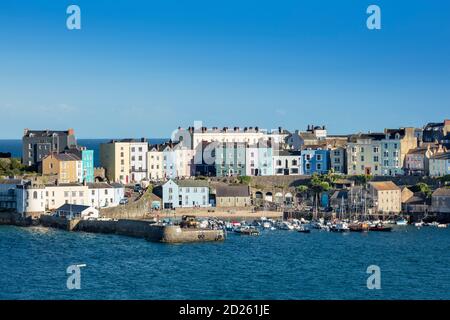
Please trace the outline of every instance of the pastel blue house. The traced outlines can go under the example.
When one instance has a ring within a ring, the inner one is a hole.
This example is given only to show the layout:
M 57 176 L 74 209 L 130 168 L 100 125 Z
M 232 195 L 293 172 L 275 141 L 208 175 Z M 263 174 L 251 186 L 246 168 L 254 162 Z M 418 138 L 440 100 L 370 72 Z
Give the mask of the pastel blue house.
M 209 186 L 207 181 L 201 180 L 180 180 L 176 181 L 171 179 L 162 186 L 162 191 L 163 205 L 164 209 L 178 208 L 209 207 Z
M 303 173 L 306 175 L 311 175 L 315 173 L 319 174 L 323 174 L 328 173 L 330 163 L 329 159 L 330 157 L 329 150 L 319 149 L 305 149 L 301 151 L 301 156 L 303 168 Z
M 92 150 L 82 150 L 81 153 L 82 164 L 83 178 L 87 183 L 91 183 L 94 182 L 94 151 Z

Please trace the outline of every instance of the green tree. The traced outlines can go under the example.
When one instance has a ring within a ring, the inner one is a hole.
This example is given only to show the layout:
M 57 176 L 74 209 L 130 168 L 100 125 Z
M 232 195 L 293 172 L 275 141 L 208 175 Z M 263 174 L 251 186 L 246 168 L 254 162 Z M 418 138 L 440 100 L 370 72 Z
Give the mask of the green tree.
M 423 194 L 426 198 L 430 198 L 432 194 L 432 191 L 429 185 L 423 182 L 419 182 L 410 189 L 414 192 L 419 192 Z
M 250 176 L 240 176 L 238 177 L 239 183 L 249 185 L 251 183 L 252 179 Z

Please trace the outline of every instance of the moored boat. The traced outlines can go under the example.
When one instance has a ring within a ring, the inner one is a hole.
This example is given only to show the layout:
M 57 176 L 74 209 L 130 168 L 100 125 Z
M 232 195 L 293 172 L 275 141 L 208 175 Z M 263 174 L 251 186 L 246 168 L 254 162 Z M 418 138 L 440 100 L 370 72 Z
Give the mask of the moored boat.
M 384 224 L 379 223 L 379 224 L 374 225 L 376 226 L 371 226 L 369 229 L 369 231 L 375 231 L 384 232 L 388 232 L 392 231 L 392 227 L 388 227 L 383 225 Z
M 349 227 L 350 231 L 355 232 L 364 232 L 369 231 L 369 225 L 366 223 L 363 222 L 359 223 L 353 223 L 349 225 Z
M 399 225 L 404 226 L 408 224 L 408 221 L 406 219 L 402 218 L 396 221 L 396 225 Z

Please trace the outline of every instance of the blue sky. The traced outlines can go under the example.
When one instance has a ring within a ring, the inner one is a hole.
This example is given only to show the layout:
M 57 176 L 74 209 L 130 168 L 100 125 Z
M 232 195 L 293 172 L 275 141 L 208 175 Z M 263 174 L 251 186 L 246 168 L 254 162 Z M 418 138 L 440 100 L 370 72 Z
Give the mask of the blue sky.
M 413 1 L 314 0 L 309 1 L 221 0 L 216 1 L 146 0 L 85 1 L 39 0 L 1 0 L 0 6 L 0 139 L 20 138 L 24 128 L 75 128 L 78 138 L 129 137 L 168 137 L 175 127 L 192 125 L 194 120 L 202 120 L 206 126 L 257 126 L 267 128 L 303 129 L 309 124 L 326 124 L 332 134 L 381 130 L 385 127 L 420 126 L 429 121 L 441 121 L 450 115 L 450 2 L 445 0 Z M 369 31 L 366 27 L 366 8 L 371 4 L 380 5 L 382 12 L 382 31 Z M 71 4 L 80 5 L 82 14 L 82 30 L 72 31 L 66 29 L 66 8 Z

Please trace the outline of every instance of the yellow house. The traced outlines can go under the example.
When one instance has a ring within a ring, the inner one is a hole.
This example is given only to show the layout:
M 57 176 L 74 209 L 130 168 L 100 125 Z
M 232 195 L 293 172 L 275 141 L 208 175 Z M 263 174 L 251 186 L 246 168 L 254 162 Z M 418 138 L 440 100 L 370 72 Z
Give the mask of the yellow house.
M 59 183 L 70 183 L 79 182 L 79 178 L 81 162 L 80 158 L 74 154 L 63 153 L 59 154 L 55 153 L 51 153 L 44 158 L 42 162 L 42 175 L 56 175 Z
M 106 176 L 110 182 L 118 182 L 126 184 L 131 182 L 130 169 L 130 142 L 114 141 L 110 142 L 101 144 L 100 147 L 100 162 L 101 166 L 105 168 Z

